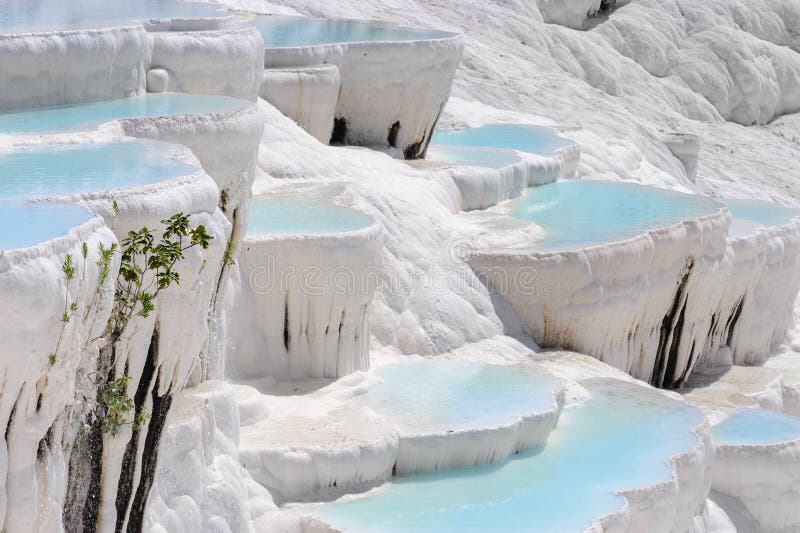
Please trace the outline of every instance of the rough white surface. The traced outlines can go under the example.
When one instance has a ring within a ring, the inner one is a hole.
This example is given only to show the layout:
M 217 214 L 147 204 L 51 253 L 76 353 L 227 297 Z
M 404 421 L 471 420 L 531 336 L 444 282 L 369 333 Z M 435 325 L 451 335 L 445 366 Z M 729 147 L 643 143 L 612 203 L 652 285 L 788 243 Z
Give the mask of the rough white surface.
M 215 180 L 220 191 L 220 207 L 237 226 L 236 211 L 249 196 L 249 191 L 254 179 L 260 136 L 264 126 L 264 116 L 256 106 L 248 106 L 236 111 L 199 115 L 127 119 L 119 120 L 124 135 L 185 145 L 194 153 L 207 173 Z M 238 225 L 243 224 L 242 220 L 238 220 Z
M 140 25 L 92 30 L 79 30 L 24 34 L 0 34 L 0 109 L 10 109 L 114 99 L 140 94 L 145 88 L 145 64 L 149 53 L 148 34 Z
M 553 155 L 548 157 L 517 151 L 519 157 L 516 162 L 497 168 L 477 166 L 443 164 L 446 171 L 450 173 L 460 193 L 461 198 L 460 207 L 464 211 L 488 208 L 509 199 L 520 196 L 526 187 L 550 183 L 559 179 L 573 179 L 580 157 L 580 146 L 576 144 L 560 149 Z M 438 148 L 429 149 L 428 158 L 435 162 Z
M 80 377 L 91 369 L 98 354 L 98 341 L 110 313 L 114 287 L 110 279 L 101 284 L 95 264 L 98 258 L 98 244 L 109 246 L 117 240 L 99 218 L 94 218 L 60 238 L 26 249 L 6 251 L 0 255 L 0 293 L 6 303 L 0 310 L 0 360 L 4 382 L 0 396 L 0 416 L 7 433 L 0 450 L 0 522 L 4 531 L 56 530 L 60 527 L 69 456 L 63 445 L 69 441 L 65 433 L 71 407 L 81 385 Z M 61 268 L 67 253 L 74 257 L 76 278 L 68 284 Z M 62 323 L 61 318 L 68 304 L 74 302 L 78 306 L 76 314 L 67 324 Z M 81 242 L 87 242 L 89 253 L 86 262 L 82 262 Z
M 240 424 L 238 407 L 232 389 L 218 382 L 207 382 L 181 395 L 171 409 L 160 447 L 160 467 L 156 474 L 147 508 L 143 530 L 151 533 L 214 531 L 241 533 L 255 531 L 251 523 L 261 515 L 276 510 L 269 492 L 252 479 L 236 458 L 240 443 Z
M 662 138 L 664 143 L 673 155 L 683 163 L 688 178 L 693 182 L 696 181 L 700 148 L 700 143 L 698 135 L 677 133 L 665 133 Z
M 398 454 L 398 434 L 390 421 L 378 417 L 368 409 L 346 403 L 352 395 L 358 394 L 375 379 L 359 374 L 355 374 L 312 393 L 283 396 L 262 394 L 250 387 L 236 386 L 236 396 L 242 416 L 242 441 L 239 458 L 242 464 L 259 483 L 268 488 L 279 503 L 310 498 L 328 498 L 373 487 L 389 479 Z
M 585 177 L 624 179 L 741 197 L 749 196 L 786 202 L 800 191 L 795 168 L 800 149 L 792 143 L 792 117 L 763 128 L 746 128 L 721 120 L 726 117 L 740 122 L 767 121 L 794 108 L 796 58 L 789 53 L 797 48 L 797 4 L 791 0 L 641 0 L 617 9 L 607 22 L 585 33 L 554 25 L 544 25 L 536 4 L 490 2 L 436 3 L 392 0 L 350 1 L 287 0 L 286 4 L 306 14 L 372 17 L 466 30 L 466 60 L 456 79 L 455 93 L 467 104 L 458 112 L 479 110 L 477 100 L 518 113 L 545 115 L 563 124 L 581 123 L 583 130 L 576 134 L 585 152 L 578 172 Z M 451 217 L 458 204 L 451 179 L 398 168 L 385 158 L 350 151 L 328 152 L 294 133 L 277 121 L 278 126 L 265 137 L 260 169 L 274 174 L 262 179 L 359 179 L 359 203 L 376 214 L 387 229 L 386 259 L 409 280 L 447 245 L 447 237 L 458 225 Z M 485 339 L 503 331 L 487 292 L 466 273 L 460 287 L 432 288 L 435 276 L 425 273 L 421 289 L 412 296 L 381 291 L 370 313 L 377 342 L 397 351 L 435 353 Z M 662 127 L 698 134 L 703 145 L 696 187 L 656 133 Z M 461 276 L 463 263 L 449 256 L 440 263 L 451 268 L 448 275 Z M 224 518 L 213 525 L 225 529 Z
M 720 294 L 719 273 L 725 273 L 726 234 L 729 222 L 728 211 L 720 209 L 717 213 L 644 234 L 629 240 L 574 250 L 548 252 L 479 250 L 471 254 L 470 263 L 515 309 L 525 329 L 540 346 L 566 348 L 591 355 L 638 378 L 660 385 L 680 385 L 691 370 L 704 344 L 710 321 L 711 295 Z M 698 337 L 700 342 L 687 342 L 685 336 L 691 339 Z
M 341 82 L 338 69 L 335 65 L 310 65 L 312 66 L 276 68 L 265 69 L 259 95 L 285 115 L 293 120 L 321 143 L 328 144 L 332 133 L 337 103 L 339 97 Z
M 435 432 L 409 427 L 399 430 L 399 447 L 395 465 L 395 473 L 400 475 L 468 467 L 503 460 L 523 450 L 545 447 L 550 431 L 555 427 L 564 405 L 564 388 L 558 387 L 553 390 L 553 398 L 549 407 L 541 411 L 526 413 L 513 420 L 491 427 L 449 430 L 442 432 Z M 526 373 L 525 366 L 518 370 Z
M 797 490 L 800 485 L 800 439 L 789 442 L 766 445 L 723 445 L 717 446 L 713 467 L 713 487 L 715 491 L 731 496 L 739 500 L 765 533 L 787 533 L 797 531 L 800 526 L 800 508 L 796 504 L 800 495 Z
M 148 68 L 165 70 L 169 77 L 167 91 L 221 95 L 250 100 L 257 98 L 261 81 L 261 66 L 263 62 L 264 46 L 260 32 L 252 28 L 191 32 L 156 32 L 148 34 L 152 48 Z
M 719 308 L 714 313 L 716 323 L 699 364 L 703 367 L 709 367 L 763 363 L 772 350 L 785 338 L 793 319 L 792 310 L 800 285 L 800 220 L 795 219 L 789 224 L 757 230 L 750 234 L 729 239 L 733 260 Z
M 239 257 L 241 283 L 232 316 L 232 342 L 227 370 L 228 375 L 248 379 L 270 376 L 279 380 L 341 377 L 353 372 L 370 368 L 368 351 L 370 336 L 367 318 L 367 308 L 375 292 L 383 243 L 383 228 L 378 224 L 373 224 L 363 229 L 350 232 L 315 235 L 248 235 L 244 240 Z
M 265 67 L 294 67 L 326 63 L 338 66 L 341 85 L 336 111 L 337 120 L 343 120 L 347 129 L 338 136 L 334 128 L 334 141 L 358 145 L 374 145 L 395 147 L 408 159 L 424 156 L 433 129 L 449 96 L 452 81 L 460 61 L 463 44 L 458 35 L 446 35 L 441 38 L 425 40 L 397 42 L 366 42 L 266 49 Z M 396 123 L 398 129 L 394 135 L 389 134 Z

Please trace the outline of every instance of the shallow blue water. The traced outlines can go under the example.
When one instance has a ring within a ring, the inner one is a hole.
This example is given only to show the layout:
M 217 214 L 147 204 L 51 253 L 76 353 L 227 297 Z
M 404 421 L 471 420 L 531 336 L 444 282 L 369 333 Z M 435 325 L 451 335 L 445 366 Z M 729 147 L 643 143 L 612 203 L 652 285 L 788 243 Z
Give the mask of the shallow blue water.
M 481 148 L 439 144 L 441 145 L 431 145 L 428 150 L 426 156 L 427 160 L 471 166 L 475 166 L 491 168 L 500 168 L 515 164 L 521 161 L 520 157 L 512 150 Z
M 86 208 L 50 202 L 29 202 L 32 198 L 57 196 L 89 192 L 96 192 L 148 184 L 195 173 L 199 167 L 170 159 L 165 156 L 175 147 L 147 140 L 121 143 L 62 145 L 44 145 L 22 148 L 0 154 L 0 222 L 0 250 L 34 245 L 52 238 L 66 235 L 70 229 L 88 220 L 92 216 Z
M 448 130 L 437 129 L 432 137 L 431 145 L 453 145 L 473 147 L 498 148 L 516 150 L 546 156 L 552 155 L 559 149 L 574 144 L 574 141 L 558 136 L 556 130 L 548 127 L 518 124 L 489 124 L 473 128 L 469 127 Z
M 0 199 L 0 234 L 0 251 L 32 246 L 54 238 L 66 235 L 71 228 L 79 226 L 89 220 L 94 215 L 85 208 L 77 205 Z
M 714 441 L 717 445 L 723 445 L 772 444 L 800 439 L 800 419 L 782 414 L 774 411 L 754 408 L 736 410 L 720 423 L 712 427 L 712 434 Z
M 729 207 L 733 218 L 731 232 L 735 237 L 752 232 L 760 227 L 771 227 L 789 223 L 791 219 L 800 215 L 800 209 L 788 208 L 774 203 L 748 200 L 739 200 L 725 199 L 719 201 Z
M 550 409 L 559 384 L 554 378 L 518 368 L 457 361 L 421 361 L 412 363 L 390 365 L 379 368 L 375 373 L 383 382 L 355 400 L 390 418 L 401 430 L 435 432 L 490 427 L 512 422 L 521 416 Z
M 109 101 L 83 104 L 54 106 L 4 112 L 0 112 L 0 134 L 19 134 L 86 130 L 94 128 L 102 123 L 117 119 L 198 114 L 233 111 L 251 104 L 247 101 L 221 96 L 196 95 L 180 93 L 159 93 Z
M 169 159 L 165 155 L 175 148 L 167 144 L 148 141 L 68 145 L 47 145 L 20 149 L 0 154 L 0 198 L 28 198 L 58 196 L 123 188 L 154 183 L 176 177 L 192 174 L 198 170 L 197 166 Z
M 100 27 L 149 19 L 183 19 L 216 18 L 223 16 L 227 13 L 216 4 L 195 2 L 181 2 L 177 0 L 0 0 L 0 33 L 33 32 L 60 29 Z
M 596 518 L 619 509 L 624 502 L 615 492 L 643 487 L 669 479 L 671 470 L 667 463 L 669 457 L 692 449 L 699 440 L 692 430 L 702 422 L 703 416 L 699 410 L 684 403 L 664 398 L 652 398 L 652 390 L 646 397 L 635 385 L 597 381 L 587 384 L 592 396 L 583 404 L 566 408 L 544 451 L 525 453 L 502 463 L 436 473 L 396 478 L 375 495 L 313 507 L 309 511 L 345 531 L 374 532 L 484 532 L 579 533 Z
M 448 37 L 449 33 L 433 30 L 400 27 L 377 21 L 365 21 L 341 19 L 323 19 L 277 16 L 262 16 L 248 20 L 248 24 L 255 26 L 261 32 L 266 48 L 295 47 L 350 42 L 373 42 L 406 41 Z
M 368 227 L 374 223 L 372 217 L 354 210 L 325 203 L 322 199 L 306 197 L 302 195 L 276 195 L 272 196 L 255 196 L 250 203 L 247 235 L 270 234 L 321 234 L 354 231 Z
M 523 196 L 505 204 L 510 216 L 531 221 L 542 227 L 547 233 L 546 237 L 535 245 L 537 250 L 567 249 L 623 240 L 641 234 L 647 230 L 666 227 L 684 220 L 710 214 L 721 206 L 708 198 L 697 195 L 689 195 L 634 184 L 567 180 L 537 187 L 528 188 Z

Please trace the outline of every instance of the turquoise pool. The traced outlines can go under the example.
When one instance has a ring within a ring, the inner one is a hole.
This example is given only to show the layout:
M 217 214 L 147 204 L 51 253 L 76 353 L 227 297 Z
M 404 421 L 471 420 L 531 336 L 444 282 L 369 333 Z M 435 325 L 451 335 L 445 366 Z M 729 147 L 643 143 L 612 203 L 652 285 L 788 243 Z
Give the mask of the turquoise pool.
M 451 145 L 431 145 L 428 150 L 426 156 L 427 160 L 454 164 L 492 168 L 501 168 L 521 162 L 521 158 L 511 150 L 468 147 Z
M 33 246 L 51 239 L 66 235 L 70 229 L 79 226 L 95 216 L 85 208 L 75 205 L 44 202 L 28 202 L 24 200 L 16 200 L 0 199 L 0 235 L 0 251 Z
M 795 217 L 800 216 L 800 209 L 788 208 L 774 203 L 748 200 L 739 200 L 725 199 L 719 201 L 728 207 L 732 214 L 731 236 L 738 236 L 745 235 L 763 227 L 771 227 L 789 223 Z
M 311 507 L 309 512 L 345 531 L 374 532 L 465 532 L 476 531 L 515 532 L 521 529 L 534 533 L 581 532 L 597 518 L 621 508 L 623 501 L 615 492 L 648 486 L 669 479 L 672 470 L 666 461 L 673 455 L 692 450 L 699 441 L 693 430 L 703 421 L 703 413 L 687 404 L 655 395 L 632 384 L 599 380 L 586 383 L 591 395 L 584 403 L 566 408 L 544 451 L 523 453 L 505 462 L 472 468 L 396 478 L 372 495 Z
M 29 148 L 22 148 L 0 154 L 0 198 L 15 198 L 26 199 L 110 190 L 149 184 L 195 173 L 199 170 L 198 166 L 170 159 L 168 155 L 176 147 L 163 143 L 148 141 L 66 145 L 41 145 Z
M 560 382 L 554 378 L 520 368 L 458 361 L 428 361 L 389 365 L 377 369 L 375 373 L 384 382 L 356 400 L 388 418 L 402 431 L 410 433 L 432 433 L 493 427 L 511 423 L 523 416 L 551 409 Z
M 366 228 L 374 223 L 372 217 L 354 210 L 330 204 L 319 198 L 302 195 L 267 195 L 254 197 L 250 203 L 247 235 L 292 234 L 323 234 L 354 231 Z
M 195 19 L 218 18 L 226 16 L 226 11 L 218 5 L 212 3 L 192 2 L 182 2 L 177 0 L 0 0 L 0 33 L 38 32 L 50 30 L 101 27 L 152 19 Z
M 553 155 L 557 150 L 575 144 L 570 140 L 559 136 L 556 130 L 547 127 L 519 124 L 489 124 L 477 127 L 466 127 L 459 129 L 437 129 L 431 139 L 431 147 L 435 148 L 439 145 L 449 145 L 479 148 L 492 148 L 518 150 L 544 156 Z
M 126 188 L 154 183 L 198 172 L 198 166 L 178 161 L 168 157 L 174 146 L 151 141 L 65 145 L 42 145 L 20 148 L 0 153 L 0 220 L 3 228 L 0 232 L 0 250 L 31 246 L 67 234 L 69 230 L 91 219 L 91 213 L 83 207 L 58 203 L 30 201 L 31 199 Z
M 30 109 L 0 112 L 0 134 L 31 134 L 38 133 L 79 131 L 92 129 L 103 123 L 117 119 L 199 114 L 234 111 L 252 105 L 248 101 L 221 96 L 213 96 L 178 93 L 160 93 L 102 102 L 45 107 Z
M 711 428 L 714 441 L 717 445 L 741 445 L 772 444 L 800 439 L 800 419 L 769 410 L 754 408 L 747 408 L 736 410 L 721 422 Z
M 447 37 L 451 34 L 441 31 L 401 27 L 381 22 L 343 19 L 324 19 L 278 16 L 263 16 L 248 19 L 247 24 L 255 26 L 262 34 L 266 48 L 282 48 L 353 42 L 382 42 L 423 40 Z
M 541 250 L 568 249 L 624 240 L 641 234 L 648 230 L 666 227 L 681 221 L 713 213 L 722 206 L 706 197 L 685 194 L 633 184 L 609 182 L 575 181 L 568 180 L 531 188 L 521 197 L 504 204 L 507 211 L 513 217 L 533 222 L 545 229 L 546 237 L 534 246 Z

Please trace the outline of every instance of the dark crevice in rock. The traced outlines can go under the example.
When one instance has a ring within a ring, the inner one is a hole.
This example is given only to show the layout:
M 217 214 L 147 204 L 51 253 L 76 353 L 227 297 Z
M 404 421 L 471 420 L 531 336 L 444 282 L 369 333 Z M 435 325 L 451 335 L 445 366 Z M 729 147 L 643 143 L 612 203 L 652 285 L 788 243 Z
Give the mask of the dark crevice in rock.
M 389 129 L 387 139 L 388 144 L 392 147 L 396 147 L 397 138 L 400 128 L 400 122 L 396 120 Z
M 423 139 L 406 146 L 403 151 L 404 157 L 407 160 L 420 158 L 420 154 L 424 145 L 424 137 Z
M 746 294 L 741 297 L 736 306 L 734 312 L 729 319 L 726 328 L 727 334 L 726 345 L 733 351 L 733 338 L 735 331 L 736 326 L 741 315 Z
M 62 516 L 65 530 L 71 533 L 92 533 L 96 531 L 101 498 L 103 466 L 102 461 L 104 445 L 102 420 L 95 411 L 88 424 L 82 424 L 74 442 L 70 456 L 66 498 Z M 98 380 L 108 383 L 114 379 L 114 369 L 112 363 L 116 358 L 114 343 L 109 341 L 100 351 L 96 374 Z M 95 405 L 102 405 L 102 387 L 98 384 L 95 394 Z
M 134 424 L 131 437 L 126 446 L 122 461 L 120 477 L 118 484 L 117 495 L 115 504 L 117 513 L 115 531 L 119 533 L 123 530 L 129 505 L 133 494 L 138 446 L 141 434 L 143 429 Z M 134 397 L 135 412 L 133 420 L 139 420 L 145 408 L 148 393 L 153 385 L 153 380 L 157 369 L 158 355 L 158 343 L 159 335 L 157 326 L 153 332 L 147 356 Z
M 130 510 L 127 529 L 128 533 L 141 533 L 144 520 L 145 508 L 155 475 L 160 441 L 172 400 L 172 394 L 168 393 L 163 396 L 159 396 L 159 389 L 160 373 L 156 378 L 151 392 L 152 410 L 151 417 L 147 427 L 147 432 L 141 460 L 141 477 Z
M 680 346 L 685 320 L 685 313 L 688 298 L 684 298 L 682 307 L 675 325 L 672 332 L 672 339 L 668 356 L 665 375 L 662 378 L 662 386 L 666 388 L 675 388 L 680 386 L 680 379 L 675 379 L 677 368 L 678 350 Z M 683 368 L 681 374 L 685 372 Z
M 283 333 L 284 345 L 286 351 L 289 351 L 290 338 L 289 321 L 289 296 L 287 291 L 285 298 L 284 321 L 284 329 Z
M 674 385 L 673 378 L 677 361 L 677 355 L 680 344 L 687 298 L 685 291 L 693 269 L 693 262 L 689 260 L 677 287 L 670 309 L 662 321 L 658 346 L 653 371 L 650 382 L 654 387 L 670 387 Z
M 444 108 L 444 103 L 440 108 L 435 119 L 428 132 L 419 140 L 405 147 L 403 151 L 404 157 L 406 159 L 413 159 L 424 158 L 432 138 L 436 126 L 440 118 L 442 112 Z
M 330 144 L 344 144 L 346 139 L 347 129 L 347 122 L 344 117 L 334 118 L 334 125 L 330 141 Z

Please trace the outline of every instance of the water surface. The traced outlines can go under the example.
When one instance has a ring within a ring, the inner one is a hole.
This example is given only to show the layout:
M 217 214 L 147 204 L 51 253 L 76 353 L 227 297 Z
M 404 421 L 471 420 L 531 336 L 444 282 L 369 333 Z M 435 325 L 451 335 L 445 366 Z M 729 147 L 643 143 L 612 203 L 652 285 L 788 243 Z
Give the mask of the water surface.
M 214 96 L 179 93 L 151 93 L 141 96 L 100 102 L 41 107 L 37 108 L 0 112 L 0 134 L 29 134 L 36 133 L 82 131 L 93 129 L 103 123 L 118 119 L 200 114 L 235 111 L 252 104 L 248 101 L 222 96 Z
M 785 207 L 775 203 L 749 200 L 724 199 L 719 201 L 729 207 L 732 217 L 732 223 L 730 232 L 732 236 L 740 236 L 748 234 L 760 228 L 777 226 L 789 223 L 795 217 L 800 216 L 800 209 Z
M 543 228 L 548 235 L 534 246 L 540 250 L 568 249 L 624 240 L 641 234 L 648 230 L 667 227 L 682 221 L 713 213 L 722 206 L 706 197 L 684 194 L 656 188 L 625 183 L 566 180 L 527 189 L 524 195 L 503 205 L 511 216 L 533 222 Z
M 248 19 L 247 23 L 256 27 L 261 32 L 266 48 L 298 47 L 351 42 L 380 42 L 426 40 L 448 37 L 450 33 L 434 30 L 401 27 L 382 22 L 344 19 L 324 19 L 278 16 L 264 16 Z
M 0 153 L 0 198 L 26 198 L 60 196 L 78 193 L 97 192 L 150 184 L 198 172 L 198 166 L 178 161 L 169 156 L 177 151 L 175 146 L 159 142 L 138 140 L 131 142 L 64 145 L 41 145 Z
M 720 445 L 772 444 L 800 439 L 800 419 L 769 410 L 754 408 L 745 408 L 736 410 L 721 422 L 712 427 L 712 434 L 715 444 Z
M 594 381 L 586 383 L 591 395 L 583 404 L 567 407 L 543 451 L 523 453 L 508 461 L 472 468 L 395 478 L 373 495 L 311 507 L 309 511 L 344 531 L 373 532 L 483 532 L 580 533 L 597 518 L 621 508 L 624 502 L 615 491 L 635 489 L 668 480 L 672 473 L 667 461 L 673 455 L 692 450 L 699 441 L 693 430 L 703 421 L 703 414 L 696 408 L 622 382 Z
M 388 365 L 375 370 L 376 375 L 384 382 L 356 400 L 385 416 L 400 429 L 412 433 L 445 432 L 449 430 L 479 429 L 513 423 L 524 415 L 551 410 L 559 384 L 558 380 L 523 368 L 456 361 L 427 361 Z
M 574 141 L 559 136 L 556 129 L 541 126 L 518 124 L 488 124 L 477 127 L 466 127 L 458 129 L 437 129 L 431 139 L 431 146 L 447 145 L 518 150 L 544 156 L 552 156 L 558 149 L 575 144 Z
M 50 30 L 105 27 L 154 19 L 193 19 L 220 18 L 226 16 L 226 11 L 218 5 L 212 3 L 194 2 L 184 2 L 177 0 L 0 0 L 0 33 L 42 32 Z
M 0 250 L 32 246 L 48 240 L 66 235 L 70 229 L 80 225 L 93 216 L 86 208 L 60 203 L 30 201 L 36 198 L 52 197 L 120 189 L 150 184 L 192 174 L 199 170 L 199 166 L 179 161 L 171 157 L 178 147 L 153 141 L 88 144 L 41 145 L 18 148 L 0 153 L 0 244 Z
M 501 168 L 518 163 L 522 160 L 513 150 L 480 148 L 442 144 L 440 145 L 431 145 L 427 151 L 426 158 L 428 160 L 454 164 L 492 168 Z
M 323 234 L 354 231 L 366 228 L 374 223 L 373 218 L 358 211 L 326 203 L 323 199 L 301 195 L 265 195 L 254 197 L 250 202 L 247 235 L 290 234 Z

